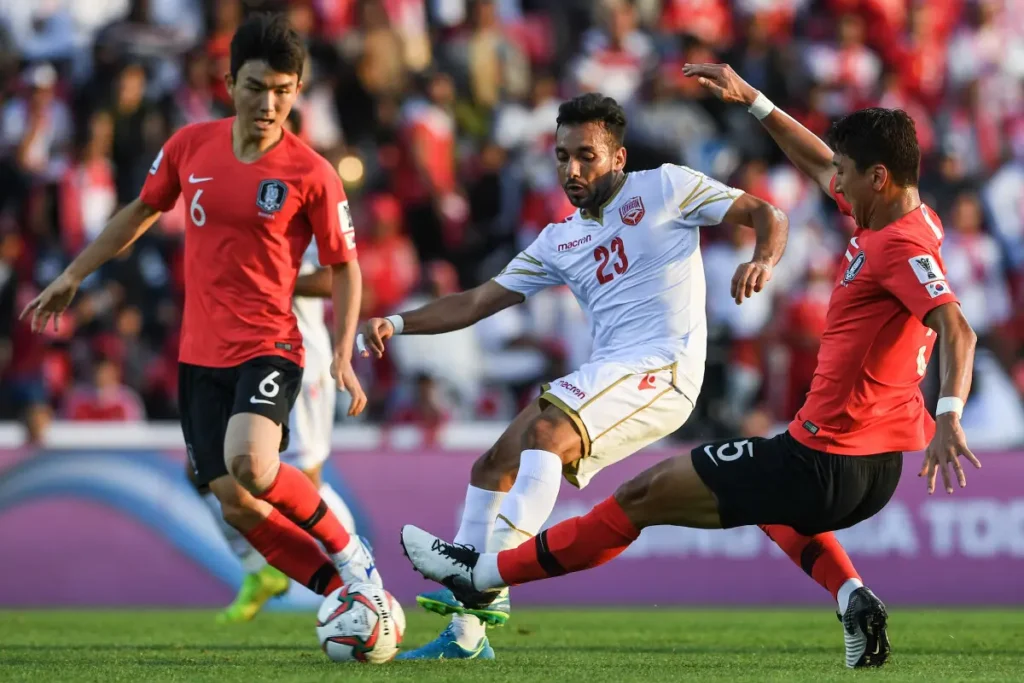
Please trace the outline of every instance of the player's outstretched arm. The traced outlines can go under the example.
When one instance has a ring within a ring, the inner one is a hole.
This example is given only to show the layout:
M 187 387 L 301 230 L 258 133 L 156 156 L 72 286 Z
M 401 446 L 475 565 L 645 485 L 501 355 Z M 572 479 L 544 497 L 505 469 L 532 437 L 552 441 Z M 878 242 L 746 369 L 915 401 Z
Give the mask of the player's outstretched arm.
M 56 330 L 60 314 L 68 307 L 83 280 L 105 263 L 115 257 L 144 234 L 160 215 L 159 211 L 136 199 L 114 215 L 97 238 L 89 244 L 67 267 L 60 276 L 51 283 L 23 309 L 20 318 L 32 311 L 32 330 L 36 332 L 43 330 L 52 317 Z
M 946 492 L 953 493 L 953 487 L 948 466 L 953 468 L 958 483 L 961 488 L 966 486 L 966 478 L 959 459 L 961 454 L 977 468 L 982 466 L 967 445 L 965 435 L 960 424 L 960 417 L 972 383 L 976 335 L 964 316 L 958 303 L 946 303 L 935 308 L 925 316 L 924 323 L 937 333 L 940 350 L 940 373 L 941 383 L 939 403 L 936 410 L 936 432 L 926 451 L 925 460 L 919 476 L 927 476 L 929 494 L 934 492 L 937 472 L 941 472 Z
M 331 268 L 321 267 L 312 272 L 301 275 L 297 278 L 293 296 L 299 297 L 316 298 L 330 298 L 333 296 L 332 283 L 332 273 Z
M 698 82 L 721 101 L 743 105 L 760 120 L 762 124 L 793 164 L 816 182 L 826 193 L 830 193 L 831 182 L 835 172 L 833 165 L 833 152 L 825 142 L 771 102 L 744 80 L 727 64 L 686 64 L 683 69 L 684 75 L 698 78 Z
M 504 309 L 525 301 L 525 295 L 509 290 L 492 280 L 464 292 L 444 296 L 417 309 L 386 318 L 372 318 L 364 324 L 357 347 L 363 356 L 368 356 L 371 350 L 378 358 L 384 354 L 384 341 L 396 334 L 411 334 L 434 335 L 465 328 Z
M 771 278 L 773 268 L 780 260 L 787 244 L 789 223 L 788 217 L 783 211 L 763 200 L 750 194 L 744 193 L 733 202 L 723 219 L 724 222 L 745 225 L 753 228 L 756 234 L 756 242 L 752 259 L 738 267 L 731 284 L 731 294 L 738 305 L 755 293 L 760 292 Z

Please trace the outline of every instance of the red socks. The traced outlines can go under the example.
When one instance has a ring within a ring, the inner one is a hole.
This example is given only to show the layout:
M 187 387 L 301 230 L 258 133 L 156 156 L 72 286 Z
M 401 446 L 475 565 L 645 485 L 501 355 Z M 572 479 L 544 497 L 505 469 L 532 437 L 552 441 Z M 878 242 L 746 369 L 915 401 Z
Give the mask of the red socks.
M 333 564 L 309 535 L 275 509 L 261 524 L 243 535 L 258 552 L 266 559 L 268 563 L 320 595 L 326 595 L 343 584 Z
M 342 551 L 350 541 L 350 536 L 336 517 L 330 510 L 311 481 L 299 469 L 281 462 L 276 478 L 269 488 L 258 497 L 270 503 L 290 520 L 318 540 L 330 554 L 334 554 Z
M 608 562 L 620 554 L 640 535 L 614 497 L 609 497 L 585 515 L 566 520 L 544 531 L 516 548 L 500 552 L 497 559 L 499 572 L 506 585 L 514 585 L 592 568 Z
M 801 535 L 790 527 L 779 525 L 760 525 L 761 529 L 802 569 L 836 598 L 840 588 L 848 579 L 861 579 L 846 552 L 831 532 L 820 534 L 810 537 Z

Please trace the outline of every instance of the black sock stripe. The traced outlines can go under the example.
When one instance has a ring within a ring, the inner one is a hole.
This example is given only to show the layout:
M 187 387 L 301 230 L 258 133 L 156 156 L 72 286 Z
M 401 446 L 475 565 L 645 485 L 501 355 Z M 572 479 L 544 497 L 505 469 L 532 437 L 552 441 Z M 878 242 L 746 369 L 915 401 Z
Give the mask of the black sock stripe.
M 311 577 L 307 583 L 307 587 L 315 593 L 321 595 L 325 595 L 328 586 L 337 573 L 333 565 L 329 562 L 325 562 Z
M 299 527 L 307 531 L 311 529 L 320 521 L 321 521 L 326 514 L 328 510 L 326 503 L 321 498 L 321 500 L 315 512 L 306 520 L 298 524 Z
M 800 561 L 800 565 L 807 575 L 811 576 L 816 562 L 825 552 L 823 545 L 818 540 L 811 540 L 804 548 L 801 553 Z
M 538 562 L 547 574 L 552 577 L 563 575 L 567 573 L 565 569 L 550 550 L 547 541 L 547 530 L 535 536 L 535 539 Z

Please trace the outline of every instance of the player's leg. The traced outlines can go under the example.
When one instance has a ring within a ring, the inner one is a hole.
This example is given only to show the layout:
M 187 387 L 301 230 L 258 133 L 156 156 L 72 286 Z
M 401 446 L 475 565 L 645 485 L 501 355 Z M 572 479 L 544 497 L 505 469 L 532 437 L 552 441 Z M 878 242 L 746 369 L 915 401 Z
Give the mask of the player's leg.
M 334 381 L 327 372 L 320 377 L 304 378 L 300 393 L 290 414 L 289 423 L 290 438 L 288 448 L 280 454 L 282 461 L 297 467 L 310 479 L 330 511 L 334 513 L 349 534 L 356 534 L 355 521 L 351 511 L 342 498 L 322 476 L 323 467 L 330 455 L 337 392 Z
M 326 590 L 332 578 L 340 585 L 332 565 L 309 536 L 293 525 L 282 524 L 280 515 L 271 520 L 272 506 L 251 496 L 229 477 L 224 454 L 225 439 L 235 397 L 236 370 L 229 368 L 208 368 L 179 363 L 179 399 L 182 429 L 188 456 L 193 472 L 192 480 L 197 487 L 208 487 L 220 502 L 220 515 L 230 526 L 242 533 L 253 546 L 274 566 L 301 583 L 321 592 Z
M 541 409 L 535 401 L 525 408 L 509 425 L 493 446 L 474 462 L 459 524 L 454 543 L 488 551 L 494 549 L 491 539 L 497 516 L 508 491 L 515 481 L 525 431 L 540 415 Z M 417 602 L 426 609 L 444 615 L 451 615 L 451 622 L 438 638 L 417 649 L 401 653 L 399 659 L 462 659 L 491 659 L 495 656 L 487 638 L 483 621 L 476 616 L 458 613 L 463 607 L 447 588 L 417 595 Z M 509 616 L 510 606 L 506 593 L 488 606 L 488 618 L 494 622 Z
M 861 578 L 845 550 L 832 532 L 821 533 L 809 536 L 801 534 L 791 527 L 780 525 L 759 525 L 763 532 L 786 553 L 788 557 L 808 575 L 828 591 L 837 602 L 840 613 L 844 613 L 849 605 L 850 598 L 854 591 L 864 585 Z
M 345 582 L 381 582 L 371 555 L 359 537 L 351 537 L 322 499 L 313 483 L 296 467 L 281 463 L 278 453 L 286 448 L 289 434 L 287 430 L 288 417 L 301 383 L 301 368 L 283 358 L 266 357 L 247 362 L 239 368 L 232 416 L 228 423 L 224 449 L 225 462 L 234 480 L 255 498 L 270 504 L 282 516 L 305 531 L 322 545 Z M 274 560 L 256 543 L 252 544 L 274 565 Z
M 265 559 L 244 537 L 240 532 L 225 521 L 220 503 L 208 486 L 196 486 L 197 491 L 213 517 L 233 554 L 238 558 L 245 575 L 233 602 L 216 615 L 217 623 L 232 623 L 251 620 L 268 600 L 285 593 L 289 586 L 288 577 L 267 563 Z M 189 465 L 185 471 L 191 483 L 196 484 L 195 473 Z
M 567 520 L 553 526 L 515 548 L 495 553 L 481 553 L 442 541 L 412 526 L 403 527 L 402 544 L 413 566 L 428 578 L 446 583 L 467 606 L 484 605 L 499 588 L 584 570 L 604 564 L 623 552 L 646 526 L 666 524 L 699 528 L 721 528 L 717 500 L 693 467 L 691 455 L 683 455 L 664 461 L 645 471 L 622 486 L 611 496 L 585 515 Z

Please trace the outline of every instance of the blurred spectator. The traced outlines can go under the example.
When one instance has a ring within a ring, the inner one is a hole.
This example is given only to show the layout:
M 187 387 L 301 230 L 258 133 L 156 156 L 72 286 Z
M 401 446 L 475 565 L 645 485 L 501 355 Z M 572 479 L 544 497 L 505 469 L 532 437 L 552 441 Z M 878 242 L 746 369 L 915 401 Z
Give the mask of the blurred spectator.
M 0 316 L 0 408 L 7 419 L 23 419 L 37 441 L 56 406 L 84 405 L 85 413 L 107 411 L 107 396 L 128 396 L 118 414 L 165 420 L 176 416 L 176 357 L 183 291 L 183 199 L 131 247 L 85 282 L 59 328 L 36 337 L 13 315 L 99 231 L 115 208 L 135 198 L 155 154 L 174 129 L 232 113 L 225 85 L 231 36 L 247 10 L 285 10 L 309 49 L 295 130 L 338 168 L 356 217 L 364 282 L 364 315 L 392 313 L 490 278 L 545 228 L 574 212 L 557 181 L 552 153 L 558 104 L 579 90 L 601 90 L 628 106 L 627 170 L 681 162 L 771 201 L 790 214 L 790 243 L 767 291 L 737 307 L 727 295 L 735 264 L 749 256 L 751 232 L 726 226 L 702 230 L 710 335 L 706 378 L 697 413 L 683 431 L 689 435 L 765 434 L 792 415 L 809 386 L 829 295 L 854 225 L 815 186 L 792 168 L 760 125 L 740 107 L 723 106 L 679 70 L 686 61 L 725 61 L 816 134 L 825 135 L 835 117 L 862 106 L 903 107 L 916 121 L 922 153 L 922 196 L 945 222 L 947 275 L 981 338 L 976 385 L 963 420 L 972 440 L 981 429 L 991 446 L 1024 441 L 1024 435 L 1009 427 L 1021 405 L 1007 398 L 1024 387 L 1024 24 L 1006 0 L 599 0 L 105 0 L 0 0 Z M 586 360 L 590 347 L 587 321 L 566 287 L 556 287 L 472 329 L 435 337 L 399 337 L 382 361 L 359 361 L 377 420 L 412 422 L 435 430 L 448 419 L 506 419 L 545 382 Z M 99 380 L 66 396 L 73 368 Z
M 91 383 L 79 385 L 71 391 L 65 400 L 63 414 L 64 419 L 79 421 L 105 421 L 132 422 L 145 420 L 145 413 L 141 399 L 136 392 L 122 383 L 119 368 L 110 358 L 100 357 L 95 361 Z
M 401 206 L 392 195 L 380 194 L 365 198 L 367 218 L 359 239 L 359 260 L 363 278 L 363 289 L 362 318 L 391 315 L 409 295 L 420 278 L 419 262 L 412 243 L 402 230 L 402 219 Z

